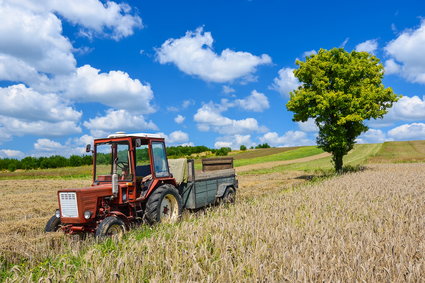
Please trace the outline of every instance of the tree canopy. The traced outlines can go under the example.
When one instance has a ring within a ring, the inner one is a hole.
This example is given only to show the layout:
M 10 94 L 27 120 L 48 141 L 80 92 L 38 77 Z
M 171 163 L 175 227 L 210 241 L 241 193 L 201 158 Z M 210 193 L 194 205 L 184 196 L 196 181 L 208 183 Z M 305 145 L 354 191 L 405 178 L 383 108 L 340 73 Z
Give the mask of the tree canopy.
M 317 142 L 319 147 L 333 155 L 332 159 L 336 170 L 341 171 L 343 163 L 343 157 L 353 148 L 356 138 L 369 128 L 364 124 L 364 120 L 382 118 L 399 98 L 391 88 L 385 88 L 382 82 L 384 68 L 379 59 L 371 54 L 357 51 L 348 52 L 341 48 L 335 48 L 330 50 L 321 49 L 317 54 L 306 57 L 305 61 L 296 61 L 298 68 L 293 72 L 301 83 L 298 88 L 290 93 L 290 99 L 286 106 L 288 110 L 294 112 L 294 121 L 306 122 L 309 118 L 314 119 L 319 131 Z

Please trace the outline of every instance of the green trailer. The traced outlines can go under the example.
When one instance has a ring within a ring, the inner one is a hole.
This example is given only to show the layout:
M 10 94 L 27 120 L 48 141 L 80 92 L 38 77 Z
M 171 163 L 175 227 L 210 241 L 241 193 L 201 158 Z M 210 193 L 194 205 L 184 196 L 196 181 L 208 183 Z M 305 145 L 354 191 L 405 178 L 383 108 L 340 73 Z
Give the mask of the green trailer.
M 195 171 L 194 160 L 190 159 L 169 159 L 170 170 L 176 180 L 177 186 L 183 201 L 183 208 L 192 209 L 198 209 L 206 206 L 223 202 L 233 203 L 235 199 L 238 183 L 233 165 L 233 158 L 216 158 L 212 159 L 202 159 L 202 171 Z

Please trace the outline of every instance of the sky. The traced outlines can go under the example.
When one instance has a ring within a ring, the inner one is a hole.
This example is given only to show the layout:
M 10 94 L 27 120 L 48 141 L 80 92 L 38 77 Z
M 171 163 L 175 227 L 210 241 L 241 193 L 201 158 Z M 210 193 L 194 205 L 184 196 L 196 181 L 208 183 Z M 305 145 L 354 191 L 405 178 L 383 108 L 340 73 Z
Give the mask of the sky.
M 159 133 L 165 137 L 167 145 L 203 145 L 214 148 L 227 147 L 237 149 L 242 145 L 249 147 L 264 143 L 274 146 L 314 145 L 317 129 L 311 120 L 304 123 L 292 122 L 293 114 L 286 109 L 290 91 L 298 87 L 299 83 L 293 74 L 297 61 L 322 49 L 342 47 L 349 51 L 353 50 L 369 52 L 380 59 L 385 68 L 384 84 L 403 96 L 383 119 L 367 121 L 370 130 L 357 138 L 359 143 L 425 139 L 425 11 L 425 1 L 360 1 L 194 0 L 107 1 L 93 0 L 60 1 L 0 0 L 0 158 L 22 158 L 26 156 L 39 156 L 83 154 L 86 144 L 117 131 Z

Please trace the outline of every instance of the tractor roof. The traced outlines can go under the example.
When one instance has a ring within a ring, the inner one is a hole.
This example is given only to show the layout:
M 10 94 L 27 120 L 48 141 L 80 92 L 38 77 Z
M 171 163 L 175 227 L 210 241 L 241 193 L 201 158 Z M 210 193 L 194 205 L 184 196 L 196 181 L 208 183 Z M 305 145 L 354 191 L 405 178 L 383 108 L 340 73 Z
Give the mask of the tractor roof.
M 116 133 L 109 135 L 108 138 L 115 138 L 128 137 L 132 137 L 149 138 L 163 138 L 162 136 L 158 134 L 144 133 L 130 133 L 128 134 L 124 132 L 116 132 Z

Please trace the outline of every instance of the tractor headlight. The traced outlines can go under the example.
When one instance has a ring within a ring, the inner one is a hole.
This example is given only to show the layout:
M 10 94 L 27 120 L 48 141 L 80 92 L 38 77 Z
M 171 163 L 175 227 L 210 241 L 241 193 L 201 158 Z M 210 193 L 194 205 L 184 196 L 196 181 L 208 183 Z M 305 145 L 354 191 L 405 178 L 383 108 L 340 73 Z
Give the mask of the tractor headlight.
M 56 218 L 60 218 L 60 211 L 58 208 L 55 212 L 55 214 Z
M 91 211 L 85 211 L 84 214 L 84 218 L 86 219 L 90 219 L 91 215 L 92 215 Z

